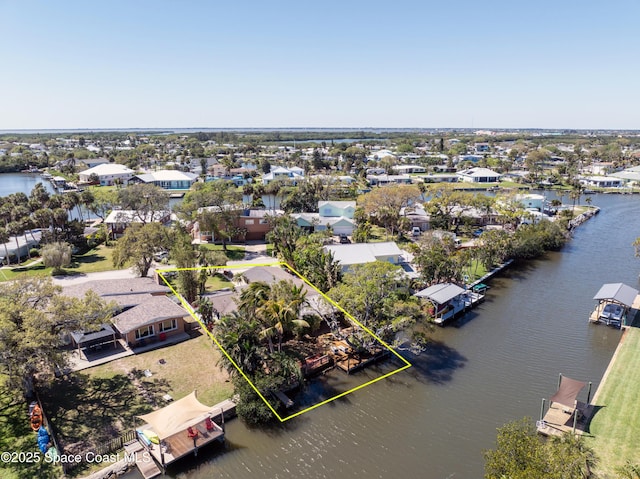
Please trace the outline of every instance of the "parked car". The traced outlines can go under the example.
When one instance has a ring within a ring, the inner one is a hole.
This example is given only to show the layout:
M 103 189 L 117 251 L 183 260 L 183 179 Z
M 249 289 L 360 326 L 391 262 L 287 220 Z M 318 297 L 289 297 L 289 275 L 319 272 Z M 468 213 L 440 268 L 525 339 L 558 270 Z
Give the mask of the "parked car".
M 351 242 L 346 234 L 340 234 L 339 237 L 339 243 L 342 244 L 348 244 Z
M 419 227 L 415 226 L 412 229 L 412 236 L 416 237 L 421 235 L 421 231 Z

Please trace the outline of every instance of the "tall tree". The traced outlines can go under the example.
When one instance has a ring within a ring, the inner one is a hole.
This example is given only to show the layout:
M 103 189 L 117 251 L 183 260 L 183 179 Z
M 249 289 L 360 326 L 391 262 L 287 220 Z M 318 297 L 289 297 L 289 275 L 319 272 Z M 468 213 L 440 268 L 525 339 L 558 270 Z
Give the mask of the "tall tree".
M 374 189 L 359 199 L 365 213 L 370 216 L 372 222 L 374 222 L 382 226 L 392 235 L 400 231 L 403 226 L 403 217 L 400 210 L 409 206 L 420 199 L 420 191 L 418 187 L 413 185 L 399 185 L 397 186 L 387 186 Z
M 70 265 L 71 261 L 72 253 L 71 245 L 63 242 L 55 242 L 44 245 L 41 252 L 42 259 L 45 266 L 53 268 L 52 274 L 55 275 L 63 273 L 63 268 Z
M 64 336 L 74 331 L 89 330 L 108 320 L 112 313 L 112 305 L 107 304 L 93 292 L 88 292 L 83 299 L 61 296 L 61 288 L 52 284 L 50 279 L 36 278 L 28 278 L 5 283 L 1 286 L 0 305 L 0 366 L 12 385 L 19 390 L 30 392 L 33 377 L 36 372 L 45 373 L 53 372 L 55 367 L 63 368 L 68 358 L 61 348 Z
M 197 253 L 191 242 L 191 238 L 187 232 L 179 230 L 175 232 L 174 239 L 171 248 L 171 258 L 175 263 L 178 269 L 178 291 L 184 297 L 187 302 L 192 303 L 195 301 L 198 295 L 198 274 L 195 269 L 197 261 Z
M 505 478 L 524 479 L 544 478 L 549 479 L 588 479 L 594 477 L 593 470 L 597 462 L 594 451 L 584 444 L 582 440 L 569 434 L 543 442 L 529 417 L 521 420 L 511 422 L 498 429 L 496 449 L 485 452 L 485 479 L 501 479 Z
M 167 191 L 159 187 L 152 184 L 134 184 L 122 189 L 118 191 L 118 200 L 120 205 L 123 209 L 132 210 L 136 218 L 143 224 L 155 221 L 153 217 L 162 211 L 167 210 L 169 202 L 169 195 Z
M 141 277 L 145 277 L 152 265 L 154 254 L 160 251 L 170 249 L 172 242 L 172 236 L 170 230 L 158 223 L 149 223 L 145 224 L 137 223 L 133 223 L 126 229 L 125 233 L 118 241 L 113 256 L 113 263 L 114 267 L 120 268 L 128 264 L 132 266 Z

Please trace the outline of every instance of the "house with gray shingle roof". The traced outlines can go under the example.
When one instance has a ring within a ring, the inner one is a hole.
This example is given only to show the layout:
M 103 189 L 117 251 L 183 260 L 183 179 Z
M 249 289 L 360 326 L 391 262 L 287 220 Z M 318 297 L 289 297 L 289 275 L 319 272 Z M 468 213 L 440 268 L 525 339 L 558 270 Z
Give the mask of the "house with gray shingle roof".
M 185 332 L 185 318 L 189 318 L 189 313 L 182 307 L 169 298 L 170 288 L 158 284 L 151 278 L 130 278 L 125 281 L 97 280 L 68 286 L 63 289 L 63 295 L 73 297 L 83 297 L 89 291 L 93 291 L 105 301 L 115 303 L 115 312 L 111 320 L 117 338 L 124 340 L 129 347 L 134 347 L 150 341 L 163 341 L 168 338 Z

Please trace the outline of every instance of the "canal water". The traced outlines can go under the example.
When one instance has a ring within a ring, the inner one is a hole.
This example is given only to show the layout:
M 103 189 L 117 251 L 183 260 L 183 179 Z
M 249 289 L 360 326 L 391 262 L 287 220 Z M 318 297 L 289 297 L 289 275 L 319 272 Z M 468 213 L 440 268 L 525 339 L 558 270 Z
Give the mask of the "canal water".
M 484 303 L 451 326 L 435 329 L 433 344 L 419 356 L 406 355 L 413 367 L 269 430 L 249 429 L 238 418 L 227 423 L 226 448 L 202 450 L 197 458 L 186 458 L 168 470 L 168 477 L 184 479 L 227 478 L 376 478 L 419 477 L 428 479 L 451 478 L 480 478 L 483 474 L 483 451 L 495 446 L 496 427 L 528 415 L 534 421 L 539 414 L 541 398 L 554 394 L 559 373 L 584 381 L 593 381 L 595 391 L 621 336 L 621 331 L 588 323 L 587 318 L 595 303 L 592 298 L 603 282 L 622 282 L 637 288 L 640 259 L 635 258 L 631 244 L 640 234 L 640 198 L 632 195 L 591 195 L 593 204 L 601 207 L 601 213 L 578 228 L 572 241 L 559 252 L 549 254 L 541 259 L 512 267 L 490 281 L 491 288 Z M 137 471 L 126 475 L 127 479 L 141 478 Z

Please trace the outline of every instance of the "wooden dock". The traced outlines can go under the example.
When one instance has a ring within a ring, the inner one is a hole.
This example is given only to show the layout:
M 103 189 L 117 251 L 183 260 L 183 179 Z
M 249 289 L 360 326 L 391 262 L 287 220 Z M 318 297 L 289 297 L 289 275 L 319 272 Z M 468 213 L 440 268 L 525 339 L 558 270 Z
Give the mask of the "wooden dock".
M 338 368 L 349 374 L 358 370 L 389 355 L 389 351 L 381 347 L 376 349 L 370 354 L 363 355 L 345 354 L 340 356 L 340 359 L 336 359 L 335 363 Z
M 196 432 L 195 437 L 190 437 L 187 430 L 181 431 L 162 440 L 161 444 L 152 444 L 147 450 L 159 466 L 166 466 L 191 453 L 197 455 L 198 449 L 211 443 L 217 440 L 224 441 L 224 431 L 219 425 L 213 423 L 214 429 L 208 431 L 204 419 L 190 427 Z
M 150 455 L 144 453 L 146 448 L 137 440 L 124 446 L 126 457 L 133 458 L 136 466 L 142 475 L 144 479 L 150 479 L 158 476 L 162 474 L 162 470 L 151 457 Z
M 236 416 L 236 403 L 229 399 L 227 399 L 215 405 L 211 408 L 211 419 L 217 422 L 224 424 L 224 420 L 232 418 Z
M 538 421 L 536 425 L 539 433 L 548 436 L 560 436 L 567 432 L 572 433 L 574 430 L 574 414 L 578 413 L 575 423 L 575 435 L 583 435 L 590 419 L 594 412 L 594 406 L 578 402 L 577 408 L 571 408 L 558 403 L 551 403 L 551 404 L 542 421 Z
M 236 403 L 230 400 L 224 400 L 211 408 L 210 417 L 212 421 L 207 430 L 207 422 L 205 418 L 193 424 L 190 429 L 194 432 L 195 436 L 191 436 L 186 429 L 163 439 L 160 444 L 143 444 L 138 440 L 126 445 L 125 450 L 127 456 L 135 459 L 135 464 L 145 479 L 150 479 L 163 474 L 163 470 L 166 466 L 191 453 L 197 456 L 198 449 L 215 441 L 224 441 L 224 421 L 236 415 Z M 139 430 L 149 429 L 150 425 L 143 425 Z

